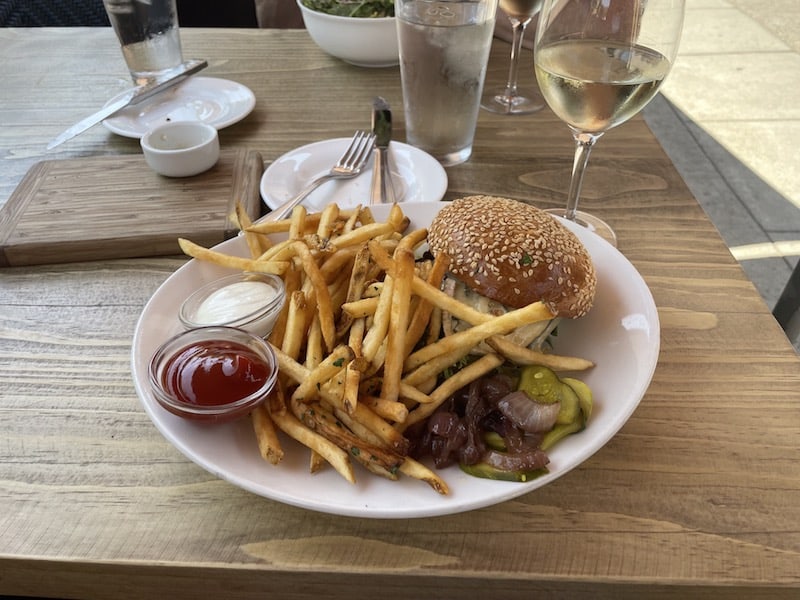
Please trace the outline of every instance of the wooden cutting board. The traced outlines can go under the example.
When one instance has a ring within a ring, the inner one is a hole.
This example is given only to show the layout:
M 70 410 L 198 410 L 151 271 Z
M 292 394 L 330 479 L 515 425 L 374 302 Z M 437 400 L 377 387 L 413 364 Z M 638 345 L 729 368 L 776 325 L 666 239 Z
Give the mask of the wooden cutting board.
M 217 244 L 236 232 L 230 217 L 239 200 L 253 219 L 261 215 L 259 187 L 264 162 L 258 152 L 241 148 L 222 150 L 218 164 L 207 172 L 188 178 L 167 178 L 154 173 L 146 164 L 142 154 L 41 161 L 30 169 L 0 212 L 0 267 L 71 262 L 76 261 L 181 254 L 176 238 L 185 237 L 205 246 Z

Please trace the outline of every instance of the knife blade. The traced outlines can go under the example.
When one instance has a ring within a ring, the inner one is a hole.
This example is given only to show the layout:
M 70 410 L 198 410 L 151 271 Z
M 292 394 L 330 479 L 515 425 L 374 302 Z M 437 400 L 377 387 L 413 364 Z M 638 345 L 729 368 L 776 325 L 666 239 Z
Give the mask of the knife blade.
M 47 150 L 51 150 L 66 141 L 73 138 L 121 110 L 129 105 L 135 105 L 181 82 L 192 75 L 207 67 L 208 63 L 204 60 L 193 59 L 183 63 L 160 79 L 142 86 L 131 88 L 116 100 L 70 127 L 48 143 Z
M 388 150 L 392 134 L 392 118 L 389 103 L 380 96 L 373 99 L 372 124 L 372 130 L 376 137 L 370 199 L 371 204 L 392 203 L 396 202 L 396 196 L 389 166 L 389 155 Z

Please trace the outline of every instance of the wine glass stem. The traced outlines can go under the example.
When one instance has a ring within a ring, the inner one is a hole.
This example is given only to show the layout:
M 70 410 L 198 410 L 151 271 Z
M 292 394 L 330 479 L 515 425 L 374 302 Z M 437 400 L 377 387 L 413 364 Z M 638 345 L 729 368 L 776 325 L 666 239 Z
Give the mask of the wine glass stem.
M 575 153 L 566 209 L 564 216 L 567 220 L 575 221 L 578 204 L 584 176 L 591 152 L 597 139 L 603 134 L 601 133 L 594 134 L 578 132 L 572 133 L 576 143 Z
M 518 85 L 519 58 L 520 56 L 525 30 L 531 18 L 521 20 L 513 17 L 509 17 L 512 25 L 512 47 L 510 64 L 508 78 L 506 86 L 505 95 L 508 98 L 512 98 L 517 95 Z

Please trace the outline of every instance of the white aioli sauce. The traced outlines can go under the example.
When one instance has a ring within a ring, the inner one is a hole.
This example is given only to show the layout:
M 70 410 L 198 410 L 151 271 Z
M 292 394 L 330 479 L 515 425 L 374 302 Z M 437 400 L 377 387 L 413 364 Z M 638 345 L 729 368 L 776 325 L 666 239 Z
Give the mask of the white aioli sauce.
M 241 281 L 223 287 L 213 292 L 201 303 L 196 312 L 194 320 L 198 323 L 208 325 L 222 324 L 240 320 L 262 309 L 276 298 L 277 292 L 269 285 L 260 281 Z

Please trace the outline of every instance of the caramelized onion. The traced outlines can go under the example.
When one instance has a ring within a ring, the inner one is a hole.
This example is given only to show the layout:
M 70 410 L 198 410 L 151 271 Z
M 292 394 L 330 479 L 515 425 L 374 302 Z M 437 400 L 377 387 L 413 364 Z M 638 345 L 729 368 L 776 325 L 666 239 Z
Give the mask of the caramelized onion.
M 532 450 L 515 453 L 505 453 L 492 450 L 487 451 L 483 457 L 483 461 L 496 469 L 504 471 L 525 471 L 539 469 L 544 467 L 549 463 L 549 459 L 547 455 L 544 451 L 537 449 L 530 449 Z
M 511 393 L 502 398 L 497 404 L 498 410 L 515 424 L 526 432 L 533 433 L 547 431 L 554 427 L 560 408 L 560 403 L 540 403 L 532 400 L 526 392 L 520 390 Z

